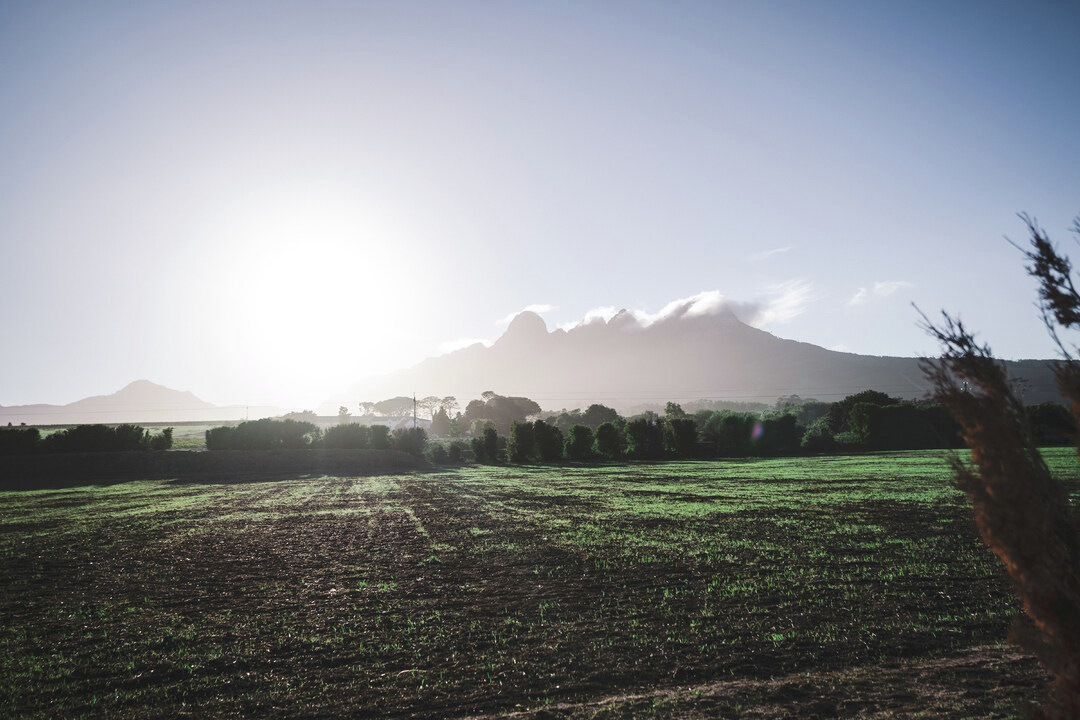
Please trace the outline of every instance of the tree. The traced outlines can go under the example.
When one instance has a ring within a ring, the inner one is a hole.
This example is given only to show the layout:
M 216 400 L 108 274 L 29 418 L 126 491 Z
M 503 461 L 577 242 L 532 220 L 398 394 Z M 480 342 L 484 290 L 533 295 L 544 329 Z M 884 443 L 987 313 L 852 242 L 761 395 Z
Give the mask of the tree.
M 338 412 L 338 423 L 343 425 L 349 423 L 349 418 L 351 414 L 346 406 L 340 406 Z
M 892 405 L 900 402 L 900 398 L 894 398 L 884 393 L 872 390 L 867 390 L 856 394 L 848 396 L 839 402 L 833 403 L 828 412 L 829 429 L 833 434 L 854 430 L 849 425 L 849 413 L 854 404 L 865 403 L 880 406 Z
M 663 454 L 663 427 L 653 413 L 646 413 L 645 415 L 631 420 L 626 424 L 625 431 L 627 446 L 627 455 L 632 458 L 642 460 L 652 460 L 661 458 Z
M 578 424 L 571 427 L 565 445 L 565 454 L 568 459 L 574 461 L 584 461 L 592 458 L 594 440 L 592 429 L 585 425 Z
M 414 406 L 414 401 L 412 397 L 398 396 L 398 397 L 387 399 L 374 404 L 375 412 L 380 415 L 393 418 L 412 417 Z
M 1080 718 L 1080 533 L 1070 517 L 1069 493 L 1053 476 L 1036 448 L 1021 399 L 988 345 L 980 345 L 962 323 L 943 312 L 943 323 L 935 325 L 923 315 L 925 329 L 943 345 L 939 361 L 925 360 L 922 368 L 935 387 L 935 396 L 960 424 L 962 436 L 971 451 L 971 464 L 954 455 L 950 460 L 955 480 L 971 502 L 981 537 L 1005 565 L 1026 614 L 1027 622 L 1014 624 L 1012 639 L 1033 652 L 1052 678 L 1050 693 L 1040 713 L 1043 718 Z M 1021 249 L 1028 261 L 1027 272 L 1038 280 L 1040 304 L 1045 324 L 1058 345 L 1065 362 L 1054 368 L 1059 389 L 1070 403 L 1074 420 L 1080 417 L 1080 364 L 1058 338 L 1058 328 L 1080 330 L 1080 295 L 1075 287 L 1070 259 L 1058 254 L 1044 233 L 1027 216 L 1022 216 L 1032 237 L 1030 250 Z M 1080 233 L 1080 217 L 1073 230 Z
M 441 405 L 443 399 L 435 396 L 428 396 L 416 402 L 418 407 L 426 412 L 429 419 L 433 419 L 436 411 Z
M 441 399 L 440 404 L 441 409 L 446 413 L 448 417 L 452 417 L 459 407 L 459 403 L 455 396 L 447 396 Z
M 451 421 L 444 409 L 440 407 L 435 413 L 432 419 L 430 430 L 432 435 L 438 437 L 444 437 L 450 435 L 450 425 Z
M 512 423 L 506 447 L 508 461 L 514 463 L 528 463 L 533 457 L 534 436 L 532 423 L 516 421 Z
M 484 427 L 482 435 L 482 442 L 485 455 L 490 462 L 498 462 L 499 456 L 498 450 L 499 438 L 496 428 L 490 424 Z
M 619 433 L 614 423 L 610 422 L 602 422 L 596 430 L 595 441 L 595 450 L 597 454 L 607 459 L 615 459 L 619 457 L 621 453 L 619 438 Z
M 677 403 L 670 401 L 668 401 L 665 406 L 665 413 L 664 411 L 665 418 L 685 418 L 686 414 L 682 407 Z
M 669 416 L 665 421 L 664 430 L 664 449 L 668 454 L 678 458 L 693 458 L 697 453 L 697 438 L 696 423 L 693 418 Z
M 586 409 L 581 418 L 581 423 L 595 430 L 604 422 L 615 423 L 619 418 L 618 413 L 612 408 L 599 404 L 592 404 Z
M 533 424 L 534 447 L 539 460 L 546 463 L 556 462 L 562 459 L 564 450 L 564 440 L 562 432 L 556 427 L 541 420 L 536 420 Z

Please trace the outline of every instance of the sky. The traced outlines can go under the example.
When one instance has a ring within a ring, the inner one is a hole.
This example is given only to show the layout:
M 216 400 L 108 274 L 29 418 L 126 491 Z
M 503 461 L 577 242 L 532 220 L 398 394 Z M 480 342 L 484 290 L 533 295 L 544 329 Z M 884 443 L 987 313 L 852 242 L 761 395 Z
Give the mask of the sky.
M 3 0 L 0 20 L 0 404 L 66 403 L 144 378 L 220 403 L 311 407 L 363 377 L 396 369 L 474 341 L 493 341 L 522 308 L 538 310 L 552 330 L 625 308 L 647 319 L 677 301 L 750 309 L 740 316 L 780 336 L 864 355 L 935 354 L 914 307 L 957 314 L 1003 358 L 1055 357 L 1036 307 L 1035 287 L 1016 248 L 1028 235 L 1017 213 L 1029 212 L 1064 250 L 1074 249 L 1071 227 L 1080 210 L 1080 5 L 1062 0 L 1025 2 L 630 2 L 64 2 Z

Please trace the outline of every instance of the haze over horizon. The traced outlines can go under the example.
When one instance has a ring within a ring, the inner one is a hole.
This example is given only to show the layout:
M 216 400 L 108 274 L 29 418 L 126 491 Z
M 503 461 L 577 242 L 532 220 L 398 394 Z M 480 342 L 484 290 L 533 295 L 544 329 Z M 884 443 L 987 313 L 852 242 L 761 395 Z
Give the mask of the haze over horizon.
M 1080 72 L 1080 5 L 1053 2 L 861 3 L 516 4 L 488 3 L 44 3 L 16 1 L 0 5 L 0 325 L 0 404 L 63 403 L 116 391 L 139 377 L 192 393 L 207 402 L 309 407 L 366 376 L 391 371 L 477 340 L 492 342 L 521 309 L 535 310 L 552 329 L 627 309 L 645 323 L 682 301 L 707 312 L 729 306 L 741 319 L 782 337 L 861 354 L 909 356 L 936 352 L 911 306 L 957 313 L 1003 358 L 1054 358 L 1020 254 L 1004 240 L 1027 241 L 1017 212 L 1029 212 L 1064 249 L 1080 207 Z

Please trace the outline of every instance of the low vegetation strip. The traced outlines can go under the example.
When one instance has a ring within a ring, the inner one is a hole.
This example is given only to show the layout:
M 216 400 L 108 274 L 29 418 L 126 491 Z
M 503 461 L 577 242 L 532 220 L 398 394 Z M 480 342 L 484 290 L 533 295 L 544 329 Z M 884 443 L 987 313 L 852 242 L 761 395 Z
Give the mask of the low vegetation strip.
M 1046 678 L 1033 660 L 1001 645 L 1019 608 L 1000 565 L 983 543 L 939 453 L 912 452 L 844 457 L 565 467 L 474 467 L 436 473 L 213 484 L 160 481 L 0 494 L 0 717 L 344 716 L 365 717 L 594 717 L 839 716 L 1020 717 Z M 1047 458 L 1074 493 L 1080 484 L 1075 454 L 1054 451 Z M 911 687 L 948 689 L 934 696 Z
M 252 476 L 345 475 L 362 476 L 375 473 L 408 472 L 425 468 L 427 464 L 420 458 L 393 450 L 320 450 L 229 451 L 209 453 L 196 451 L 144 452 L 103 452 L 42 455 L 0 456 L 0 490 L 22 490 L 71 487 L 93 483 L 123 482 L 140 479 L 173 479 L 233 482 L 251 480 Z

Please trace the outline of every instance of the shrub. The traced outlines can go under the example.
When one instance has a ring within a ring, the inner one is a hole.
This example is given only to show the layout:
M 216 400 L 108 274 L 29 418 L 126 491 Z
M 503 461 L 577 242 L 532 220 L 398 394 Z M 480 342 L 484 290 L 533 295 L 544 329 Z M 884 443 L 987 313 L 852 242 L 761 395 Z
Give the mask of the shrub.
M 381 450 L 390 449 L 391 445 L 390 428 L 385 425 L 377 424 L 370 426 L 369 432 L 369 442 L 371 448 Z
M 323 439 L 323 447 L 337 449 L 365 449 L 371 447 L 371 428 L 354 423 L 330 427 L 326 432 Z
M 445 447 L 439 443 L 430 443 L 424 452 L 424 457 L 430 462 L 435 465 L 443 465 L 447 464 L 449 455 Z
M 7 427 L 0 429 L 0 456 L 7 455 L 16 455 L 31 454 L 37 452 L 41 441 L 40 432 L 37 428 Z
M 168 450 L 172 448 L 173 442 L 173 428 L 169 427 L 162 430 L 160 434 L 156 435 L 150 436 L 149 441 L 150 449 L 157 451 Z
M 309 448 L 318 444 L 321 438 L 321 432 L 317 426 L 309 422 L 289 419 L 279 420 L 267 418 L 253 421 L 245 421 L 234 427 L 224 426 L 208 430 L 206 434 L 206 442 L 208 450 L 255 450 L 300 449 Z
M 123 424 L 115 427 L 103 425 L 81 425 L 54 433 L 43 439 L 40 446 L 44 453 L 141 451 L 150 449 L 150 437 L 148 432 L 140 426 Z
M 427 434 L 424 428 L 418 427 L 413 428 L 398 428 L 393 431 L 392 436 L 392 449 L 416 456 L 421 456 L 426 445 L 427 439 Z

